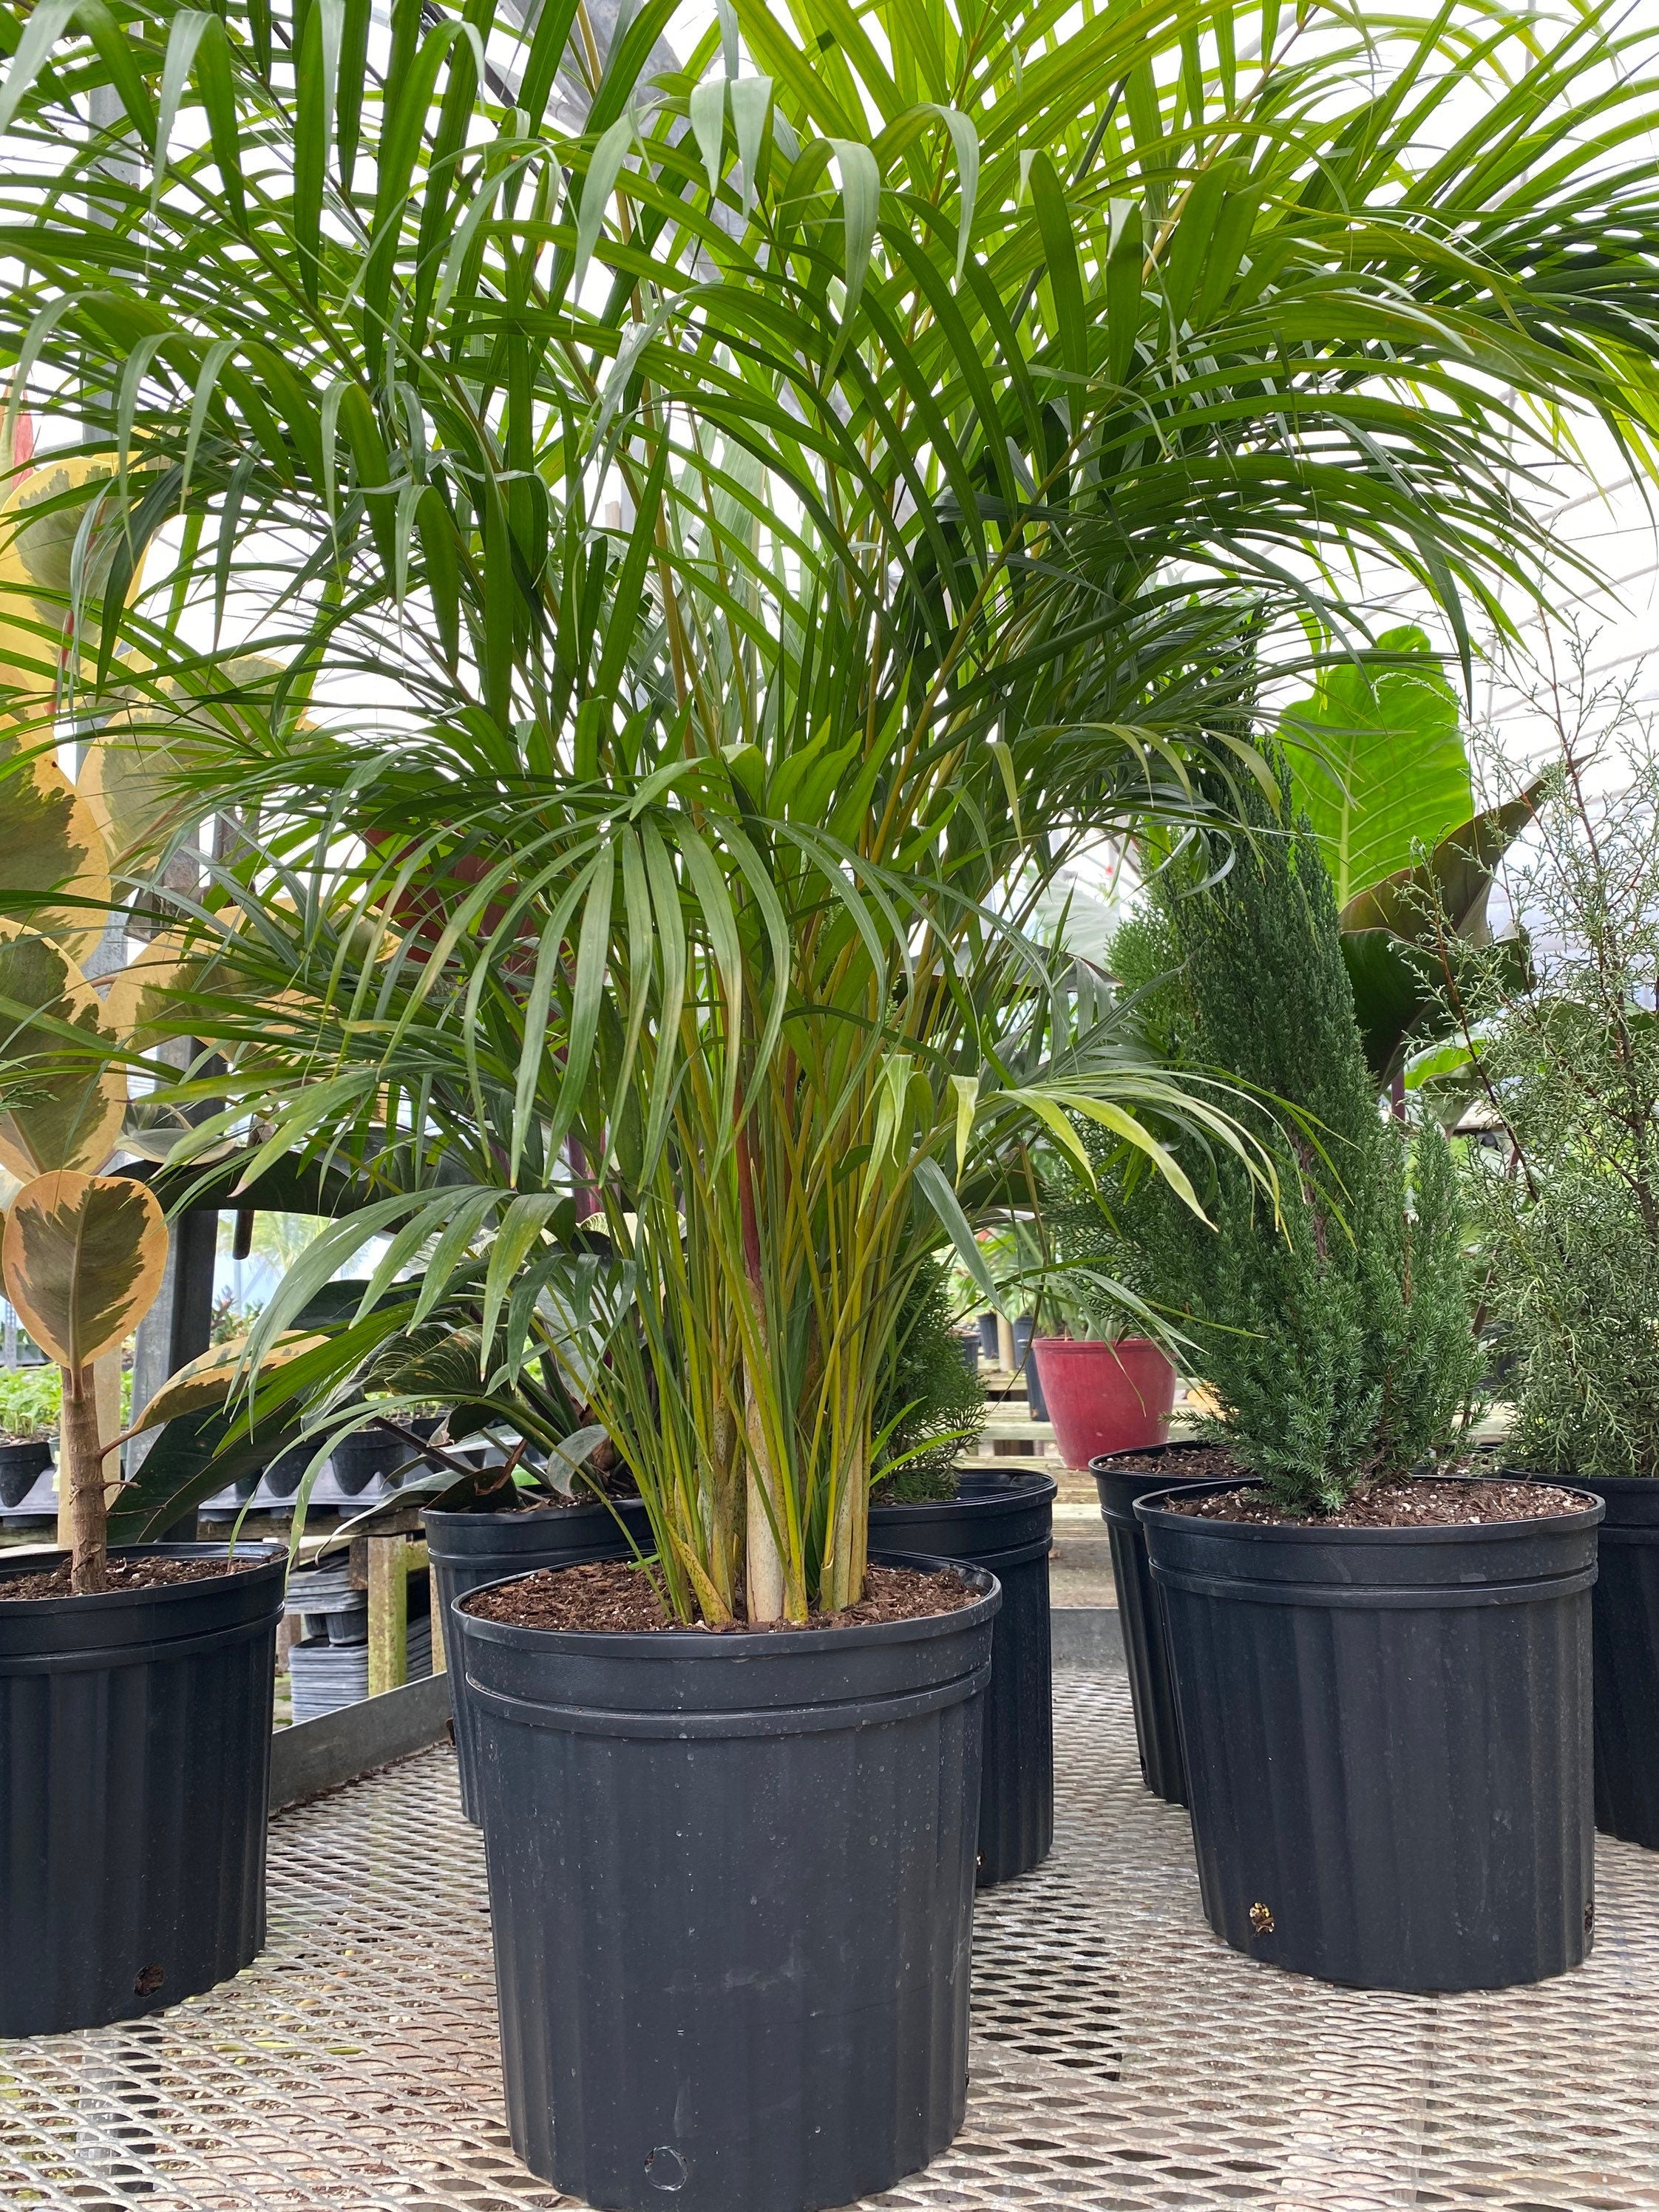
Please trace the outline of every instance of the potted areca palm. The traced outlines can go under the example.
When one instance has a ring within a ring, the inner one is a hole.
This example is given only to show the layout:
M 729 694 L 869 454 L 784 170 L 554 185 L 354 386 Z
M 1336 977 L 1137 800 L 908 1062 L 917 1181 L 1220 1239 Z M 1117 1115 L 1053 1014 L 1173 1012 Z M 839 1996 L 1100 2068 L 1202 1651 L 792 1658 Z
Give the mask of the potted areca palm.
M 307 1255 L 321 1280 L 376 1234 L 389 1248 L 361 1310 L 413 1269 L 421 1322 L 463 1266 L 480 1266 L 479 1387 L 551 1346 L 640 1486 L 653 1563 L 597 1562 L 475 1593 L 450 1614 L 476 1695 L 511 2128 L 532 2166 L 599 2202 L 788 2210 L 878 2188 L 945 2141 L 961 2118 L 980 1692 L 995 1594 L 982 1576 L 895 1581 L 867 1555 L 873 1401 L 897 1313 L 932 1252 L 1012 1205 L 1030 1129 L 1074 1146 L 1076 1116 L 1109 1127 L 1196 1203 L 1175 1143 L 1184 1128 L 1272 1181 L 1203 1085 L 1149 1068 L 1085 973 L 1033 940 L 1024 902 L 1097 828 L 1236 807 L 1248 627 L 1292 616 L 1307 556 L 1405 547 L 1432 589 L 1477 591 L 1530 533 L 1505 489 L 1491 386 L 1646 416 L 1649 273 L 1603 226 L 1594 345 L 1558 296 L 1577 271 L 1553 211 L 1503 210 L 1502 251 L 1480 260 L 1484 149 L 1435 148 L 1436 204 L 1474 204 L 1451 264 L 1400 190 L 1468 70 L 1461 21 L 1391 34 L 1413 100 L 1359 131 L 1331 88 L 1376 120 L 1376 49 L 1336 15 L 1286 19 L 1240 78 L 1234 37 L 1205 42 L 1106 13 L 1054 36 L 1016 9 L 985 28 L 951 16 L 894 77 L 829 9 L 804 23 L 742 0 L 672 82 L 643 82 L 662 13 L 626 21 L 600 77 L 556 9 L 520 43 L 443 7 L 395 9 L 381 93 L 366 69 L 368 17 L 170 8 L 40 74 L 65 15 L 36 10 L 6 74 L 0 125 L 27 137 L 0 336 L 145 494 L 132 529 L 218 532 L 247 629 L 292 665 L 255 692 L 201 641 L 221 569 L 170 579 L 105 627 L 143 647 L 120 672 L 135 748 L 189 719 L 175 842 L 189 843 L 206 794 L 238 817 L 197 912 L 199 983 L 230 1063 L 191 1146 L 257 1130 L 249 1173 L 286 1153 L 349 1162 L 372 1194 Z M 1627 96 L 1579 25 L 1510 100 L 1540 167 Z M 301 1270 L 252 1332 L 250 1370 L 282 1342 L 314 1285 Z M 72 103 L 107 77 L 129 125 L 118 161 Z M 559 1233 L 573 1186 L 607 1233 L 602 1252 Z M 368 675 L 386 719 L 355 720 Z M 1638 185 L 1597 172 L 1608 207 Z

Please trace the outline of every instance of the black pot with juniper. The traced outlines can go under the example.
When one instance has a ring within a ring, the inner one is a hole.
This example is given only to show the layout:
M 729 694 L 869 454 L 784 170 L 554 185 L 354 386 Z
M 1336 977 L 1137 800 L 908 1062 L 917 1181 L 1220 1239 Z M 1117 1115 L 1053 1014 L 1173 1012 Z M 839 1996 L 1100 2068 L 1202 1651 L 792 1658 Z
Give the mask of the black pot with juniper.
M 1454 1990 L 1533 1980 L 1577 1964 L 1591 1940 L 1589 1607 L 1600 1504 L 1488 1482 L 1426 1483 L 1413 1478 L 1444 1464 L 1479 1375 L 1463 1264 L 1462 1203 L 1446 1141 L 1433 1123 L 1413 1129 L 1382 1113 L 1361 1043 L 1333 889 L 1306 820 L 1294 821 L 1284 775 L 1279 812 L 1247 796 L 1245 828 L 1224 868 L 1196 852 L 1163 871 L 1132 953 L 1164 977 L 1158 1013 L 1170 1055 L 1189 1066 L 1227 1069 L 1266 1107 L 1245 1109 L 1279 1179 L 1279 1224 L 1233 1157 L 1218 1151 L 1199 1189 L 1207 1219 L 1143 1183 L 1121 1209 L 1150 1295 L 1175 1317 L 1222 1413 L 1211 1431 L 1255 1483 L 1237 1492 L 1137 1502 L 1168 1626 L 1201 1892 L 1210 1923 L 1235 1948 L 1295 1970 L 1370 1987 Z

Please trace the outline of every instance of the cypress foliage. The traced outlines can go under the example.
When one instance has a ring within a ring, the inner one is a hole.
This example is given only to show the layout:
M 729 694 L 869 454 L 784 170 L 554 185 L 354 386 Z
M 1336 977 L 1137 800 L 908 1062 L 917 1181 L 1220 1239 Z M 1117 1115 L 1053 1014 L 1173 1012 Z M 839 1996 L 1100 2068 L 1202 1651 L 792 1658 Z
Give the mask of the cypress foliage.
M 878 1391 L 874 1421 L 876 1499 L 883 1503 L 920 1502 L 955 1497 L 958 1463 L 972 1455 L 988 1416 L 983 1384 L 965 1363 L 951 1306 L 946 1269 L 931 1261 L 919 1271 L 905 1297 Z
M 1258 798 L 1230 867 L 1218 876 L 1196 855 L 1178 858 L 1155 879 L 1153 911 L 1122 948 L 1126 969 L 1140 970 L 1147 1028 L 1177 1060 L 1239 1080 L 1255 1098 L 1245 1116 L 1273 1154 L 1282 1184 L 1279 1224 L 1235 1160 L 1218 1155 L 1200 1189 L 1212 1229 L 1146 1180 L 1124 1200 L 1116 1223 L 1136 1252 L 1138 1285 L 1193 1342 L 1192 1363 L 1219 1397 L 1225 1418 L 1217 1432 L 1287 1510 L 1333 1511 L 1372 1479 L 1407 1471 L 1449 1444 L 1479 1372 L 1462 1263 L 1460 1198 L 1446 1143 L 1437 1127 L 1412 1133 L 1382 1115 L 1362 1050 L 1330 879 L 1304 817 L 1287 833 L 1288 785 L 1281 767 L 1282 818 Z

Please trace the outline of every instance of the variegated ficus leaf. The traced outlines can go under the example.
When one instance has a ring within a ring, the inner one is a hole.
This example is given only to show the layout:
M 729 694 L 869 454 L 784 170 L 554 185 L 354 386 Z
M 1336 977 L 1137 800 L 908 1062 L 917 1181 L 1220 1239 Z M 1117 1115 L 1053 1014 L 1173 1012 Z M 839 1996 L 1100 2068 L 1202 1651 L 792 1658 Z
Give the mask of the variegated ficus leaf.
M 40 756 L 23 764 L 17 757 L 25 750 L 15 734 L 0 733 L 0 916 L 27 915 L 30 927 L 61 944 L 74 957 L 82 958 L 103 933 L 111 890 L 107 851 L 90 809 L 74 785 L 51 758 Z
M 62 1170 L 37 1177 L 21 1188 L 7 1213 L 0 1257 L 6 1291 L 34 1340 L 61 1366 L 77 1371 L 121 1344 L 151 1306 L 161 1286 L 169 1245 L 162 1208 L 146 1186 L 126 1178 L 94 1176 Z
M 126 1074 L 109 1056 L 121 1048 L 124 1036 L 112 1010 L 60 944 L 37 934 L 13 930 L 0 921 L 0 1161 L 22 1181 L 60 1167 L 94 1172 L 106 1163 L 119 1138 L 127 1095 Z
M 146 1429 L 180 1417 L 218 1408 L 225 1403 L 241 1370 L 250 1340 L 246 1334 L 215 1346 L 183 1367 L 166 1381 L 134 1419 L 134 1431 Z M 259 1363 L 262 1378 L 325 1343 L 328 1339 L 315 1334 L 297 1334 L 284 1337 L 265 1350 Z

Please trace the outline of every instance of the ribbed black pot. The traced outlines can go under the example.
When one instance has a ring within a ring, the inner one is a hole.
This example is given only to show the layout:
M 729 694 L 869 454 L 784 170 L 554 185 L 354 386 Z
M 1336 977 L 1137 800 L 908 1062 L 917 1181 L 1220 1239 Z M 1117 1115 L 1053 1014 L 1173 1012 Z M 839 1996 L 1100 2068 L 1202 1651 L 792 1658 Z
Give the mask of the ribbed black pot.
M 281 1498 L 295 1495 L 315 1449 L 314 1444 L 295 1444 L 282 1452 L 268 1464 L 264 1474 L 264 1483 L 273 1496 Z
M 1136 1499 L 1170 1488 L 1170 1478 L 1164 1474 L 1132 1471 L 1120 1462 L 1156 1460 L 1171 1449 L 1190 1453 L 1193 1444 L 1146 1446 L 1130 1454 L 1101 1455 L 1090 1462 L 1108 1532 L 1141 1771 L 1146 1787 L 1168 1803 L 1187 1804 L 1187 1780 L 1163 1607 L 1150 1570 L 1144 1533 L 1133 1510 Z M 1235 1474 L 1221 1479 L 1216 1486 L 1237 1486 Z M 1182 1487 L 1207 1487 L 1201 1482 L 1182 1482 Z
M 240 1547 L 260 1565 L 224 1577 L 83 1597 L 5 1601 L 5 1582 L 50 1564 L 40 1556 L 0 1567 L 0 2037 L 58 2033 L 141 2017 L 211 1988 L 251 1962 L 264 1940 L 264 1861 L 276 1639 L 287 1562 L 283 1547 Z M 118 1552 L 223 1559 L 224 1546 L 162 1545 Z
M 1012 1323 L 1016 1370 L 1023 1373 L 1025 1377 L 1029 1413 L 1033 1419 L 1047 1420 L 1048 1413 L 1037 1364 L 1030 1349 L 1036 1325 L 1034 1316 L 1024 1316 Z
M 984 1312 L 976 1317 L 981 1354 L 988 1362 L 994 1364 L 997 1362 L 1000 1346 L 998 1316 L 994 1312 Z
M 1652 1478 L 1574 1478 L 1574 1486 L 1601 1498 L 1607 1510 L 1600 1533 L 1599 1572 L 1593 1598 L 1595 1786 L 1595 1825 L 1607 1834 L 1659 1850 L 1659 1481 Z
M 42 1441 L 0 1443 L 0 1504 L 13 1508 L 21 1504 L 43 1471 L 52 1462 L 51 1443 Z
M 1210 1926 L 1237 1950 L 1295 1971 L 1363 1987 L 1426 1991 L 1497 1988 L 1542 1979 L 1581 1963 L 1591 1942 L 1594 1896 L 1590 1604 L 1601 1502 L 1548 1519 L 1456 1526 L 1343 1528 L 1205 1520 L 1169 1510 L 1156 1495 L 1136 1504 L 1168 1616 L 1201 1896 Z
M 1048 1577 L 1055 1481 L 1048 1476 L 977 1476 L 968 1471 L 956 1501 L 872 1506 L 869 1538 L 873 1549 L 945 1557 L 988 1570 L 1002 1586 L 1002 1601 L 993 1632 L 993 1673 L 985 1703 L 977 1881 L 984 1887 L 1027 1872 L 1045 1860 L 1052 1846 L 1054 1818 L 1051 1628 Z
M 454 1633 L 453 1609 L 456 1600 L 486 1584 L 537 1570 L 653 1553 L 654 1547 L 643 1502 L 636 1498 L 615 1500 L 615 1507 L 599 1502 L 491 1512 L 426 1511 L 422 1514 L 434 1594 L 447 1647 Z M 480 1820 L 476 1725 L 463 1670 L 452 1664 L 452 1704 L 463 1814 L 475 1825 Z
M 535 1631 L 453 1613 L 474 1705 L 509 2129 L 520 2157 L 562 2191 L 612 2212 L 645 2212 L 670 2200 L 684 2212 L 813 2212 L 884 2190 L 947 2146 L 963 2118 L 981 1723 L 997 1589 L 990 1577 L 961 1568 L 980 1596 L 955 1613 L 835 1630 L 628 1635 Z
M 404 1438 L 372 1425 L 341 1440 L 333 1446 L 330 1456 L 337 1486 L 343 1495 L 357 1495 L 376 1480 L 390 1475 L 411 1458 L 411 1449 Z

